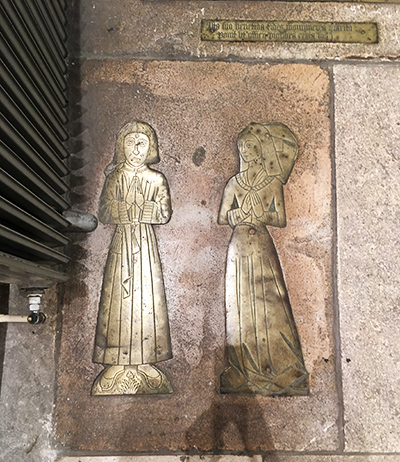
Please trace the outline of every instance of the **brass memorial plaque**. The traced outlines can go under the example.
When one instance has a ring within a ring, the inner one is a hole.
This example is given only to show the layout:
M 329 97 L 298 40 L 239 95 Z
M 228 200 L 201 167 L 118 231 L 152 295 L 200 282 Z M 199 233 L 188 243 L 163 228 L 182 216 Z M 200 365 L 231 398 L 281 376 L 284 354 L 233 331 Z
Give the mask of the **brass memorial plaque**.
M 113 162 L 106 168 L 106 177 L 99 205 L 99 218 L 102 223 L 116 225 L 105 268 L 98 320 L 94 354 L 94 361 L 105 366 L 92 386 L 92 395 L 149 394 L 173 393 L 166 375 L 153 364 L 172 358 L 170 335 L 161 265 L 152 224 L 167 224 L 172 212 L 168 185 L 164 176 L 147 165 L 159 162 L 157 139 L 154 130 L 146 123 L 136 121 L 125 125 L 118 134 Z
M 202 21 L 201 28 L 201 40 L 205 41 L 252 42 L 321 42 L 344 43 L 378 43 L 377 23 L 322 22 L 271 21 L 253 20 L 255 21 L 237 20 L 211 20 L 207 19 Z
M 228 249 L 225 279 L 226 325 L 227 350 L 229 365 L 221 375 L 220 389 L 223 394 L 257 394 L 269 396 L 278 395 L 284 396 L 307 395 L 309 390 L 309 380 L 279 258 L 267 226 L 283 228 L 287 225 L 283 193 L 283 187 L 287 182 L 298 155 L 298 143 L 290 129 L 281 123 L 262 124 L 253 122 L 240 132 L 237 141 L 240 163 L 239 172 L 228 181 L 224 191 L 217 222 L 222 225 L 229 225 L 233 230 Z

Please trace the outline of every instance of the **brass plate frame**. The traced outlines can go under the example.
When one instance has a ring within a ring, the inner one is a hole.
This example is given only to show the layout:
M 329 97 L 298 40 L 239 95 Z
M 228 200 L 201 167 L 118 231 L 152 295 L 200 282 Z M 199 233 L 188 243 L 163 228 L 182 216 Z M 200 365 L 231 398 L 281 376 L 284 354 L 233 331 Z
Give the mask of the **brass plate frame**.
M 317 42 L 340 43 L 359 43 L 374 44 L 378 43 L 378 28 L 377 23 L 353 22 L 316 22 L 312 21 L 308 22 L 298 21 L 267 21 L 261 20 L 203 19 L 201 25 L 201 41 L 253 42 Z

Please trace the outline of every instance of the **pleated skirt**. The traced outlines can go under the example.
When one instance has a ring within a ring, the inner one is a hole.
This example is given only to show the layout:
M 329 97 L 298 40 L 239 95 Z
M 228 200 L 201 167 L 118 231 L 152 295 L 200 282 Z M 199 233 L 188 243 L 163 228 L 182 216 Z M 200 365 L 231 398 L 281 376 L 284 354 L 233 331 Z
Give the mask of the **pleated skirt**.
M 228 251 L 226 273 L 226 329 L 229 363 L 245 376 L 249 376 L 271 374 L 276 377 L 292 368 L 305 370 L 299 339 L 279 259 L 272 239 L 267 229 L 243 225 L 234 228 Z
M 158 252 L 156 239 L 151 224 L 138 224 L 136 225 L 118 225 L 112 241 L 106 264 L 100 301 L 94 352 L 94 362 L 110 365 L 126 365 L 151 364 L 172 358 L 168 318 L 161 264 Z

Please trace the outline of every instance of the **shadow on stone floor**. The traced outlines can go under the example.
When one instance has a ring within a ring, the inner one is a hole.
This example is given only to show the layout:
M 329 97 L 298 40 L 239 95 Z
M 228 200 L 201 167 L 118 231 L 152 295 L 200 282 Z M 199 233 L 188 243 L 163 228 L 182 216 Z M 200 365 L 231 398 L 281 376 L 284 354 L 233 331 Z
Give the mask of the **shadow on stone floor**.
M 234 399 L 242 400 L 242 397 L 223 396 L 216 398 L 209 408 L 198 417 L 194 423 L 186 432 L 185 436 L 188 449 L 185 453 L 190 454 L 193 450 L 204 447 L 203 441 L 212 442 L 212 447 L 210 447 L 214 456 L 213 460 L 217 461 L 223 458 L 223 453 L 226 453 L 232 446 L 237 447 L 241 446 L 240 453 L 250 456 L 261 453 L 253 434 L 252 428 L 255 426 L 261 426 L 265 433 L 265 442 L 273 451 L 274 445 L 268 425 L 265 421 L 261 407 L 257 403 L 253 403 L 250 411 L 248 402 L 233 402 Z M 278 461 L 277 456 L 271 454 L 265 459 L 269 462 Z

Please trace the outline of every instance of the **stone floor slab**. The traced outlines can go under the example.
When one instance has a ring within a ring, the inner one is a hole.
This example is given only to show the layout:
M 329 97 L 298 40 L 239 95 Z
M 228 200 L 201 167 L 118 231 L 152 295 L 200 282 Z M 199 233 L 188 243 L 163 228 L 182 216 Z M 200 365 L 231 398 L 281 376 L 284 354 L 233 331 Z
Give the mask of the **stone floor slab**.
M 153 1 L 99 0 L 95 2 L 91 0 L 83 0 L 74 4 L 77 6 L 74 37 L 82 36 L 77 51 L 88 57 L 103 57 L 118 56 L 133 59 L 140 59 L 144 57 L 152 59 L 193 59 L 222 60 L 229 59 L 278 60 L 321 60 L 366 58 L 395 59 L 400 56 L 400 38 L 397 32 L 400 27 L 400 5 L 333 3 L 257 2 L 227 1 L 217 2 Z M 200 37 L 201 19 L 223 19 L 309 21 L 366 22 L 377 22 L 379 32 L 379 43 L 375 44 L 290 43 L 243 43 L 201 42 Z
M 262 455 L 250 456 L 235 456 L 231 455 L 209 456 L 191 456 L 177 455 L 175 456 L 116 456 L 78 457 L 62 457 L 56 460 L 59 462 L 262 462 Z
M 96 213 L 106 167 L 112 159 L 116 132 L 129 120 L 137 119 L 149 122 L 158 134 L 161 162 L 155 167 L 165 174 L 171 188 L 173 216 L 168 225 L 156 227 L 164 275 L 174 358 L 159 365 L 171 380 L 175 394 L 158 397 L 134 396 L 90 397 L 91 386 L 101 367 L 92 363 L 95 329 L 104 266 L 113 230 L 113 225 L 101 225 L 91 235 L 77 236 L 72 247 L 73 267 L 65 290 L 60 363 L 57 432 L 62 443 L 73 450 L 113 451 L 124 452 L 183 451 L 189 448 L 205 451 L 306 450 L 336 450 L 338 446 L 338 413 L 332 328 L 331 246 L 332 242 L 329 95 L 329 77 L 325 71 L 315 65 L 283 65 L 271 66 L 221 63 L 94 61 L 84 62 L 77 84 L 83 95 L 81 117 L 76 123 L 81 133 L 79 154 L 71 162 L 80 169 L 74 171 L 72 198 L 85 210 Z M 219 206 L 226 181 L 237 171 L 236 139 L 239 131 L 251 121 L 279 121 L 289 126 L 298 138 L 300 146 L 299 158 L 285 190 L 285 200 L 288 223 L 287 228 L 272 230 L 287 282 L 307 368 L 311 375 L 311 394 L 305 397 L 278 398 L 220 395 L 218 381 L 225 364 L 224 270 L 230 230 L 216 224 Z M 203 154 L 200 160 L 196 155 L 200 147 Z
M 371 454 L 353 455 L 300 455 L 302 454 L 292 455 L 272 454 L 264 457 L 263 462 L 399 462 L 400 458 L 400 455 L 375 455 Z
M 264 456 L 263 462 L 399 462 L 400 458 L 400 455 L 375 455 L 371 454 L 353 455 L 300 455 L 302 454 L 294 455 L 290 455 L 272 454 L 268 456 Z
M 118 456 L 110 457 L 106 456 L 88 457 L 60 457 L 56 462 L 398 462 L 400 459 L 400 455 L 328 455 L 300 455 L 302 454 L 292 455 L 272 454 L 264 456 L 259 455 L 251 457 L 237 456 L 230 455 L 210 456 L 206 455 L 200 456 L 183 456 L 179 455 L 175 456 Z
M 58 291 L 55 287 L 46 291 L 43 297 L 44 311 L 47 317 L 45 324 L 41 325 L 35 325 L 15 323 L 8 325 L 5 349 L 3 380 L 1 385 L 0 406 L 0 461 L 8 462 L 12 461 L 25 462 L 53 462 L 57 454 L 53 446 L 54 430 L 55 373 L 55 351 L 58 304 Z M 10 314 L 29 314 L 28 301 L 25 294 L 19 291 L 16 286 L 11 286 L 10 299 Z
M 335 66 L 334 73 L 336 94 L 335 100 L 338 228 L 338 283 L 342 349 L 346 451 L 391 452 L 400 451 L 400 423 L 399 418 L 400 396 L 400 339 L 398 327 L 400 323 L 400 205 L 400 66 L 365 66 Z

